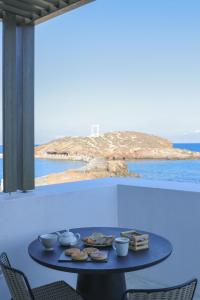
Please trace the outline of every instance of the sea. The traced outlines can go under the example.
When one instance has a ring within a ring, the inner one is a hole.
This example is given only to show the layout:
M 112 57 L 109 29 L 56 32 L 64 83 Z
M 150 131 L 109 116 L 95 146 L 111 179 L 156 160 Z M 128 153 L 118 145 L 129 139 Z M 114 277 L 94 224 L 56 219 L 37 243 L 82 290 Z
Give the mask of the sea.
M 128 161 L 128 166 L 129 172 L 135 172 L 140 174 L 141 178 L 151 180 L 162 181 L 181 182 L 196 183 L 200 183 L 200 160 L 142 160 L 140 161 Z M 189 150 L 196 152 L 200 152 L 200 143 L 173 143 L 174 148 Z
M 200 160 L 142 160 L 138 161 L 127 161 L 128 168 L 130 173 L 132 172 L 140 174 L 141 178 L 151 180 L 162 181 L 183 182 L 200 183 Z M 85 165 L 85 163 L 81 161 L 50 160 L 48 159 L 35 159 L 35 176 L 38 177 L 47 175 L 53 173 L 58 173 L 70 169 L 78 168 Z M 175 143 L 173 146 L 177 148 L 195 151 L 200 153 L 200 143 Z M 2 164 L 2 158 L 0 158 L 0 179 L 3 175 Z M 2 153 L 2 146 L 0 146 L 0 153 Z
M 53 173 L 57 173 L 65 171 L 65 170 L 78 168 L 83 166 L 86 164 L 82 161 L 72 161 L 60 160 L 40 159 L 36 158 L 35 161 L 35 177 L 39 177 L 47 175 Z M 4 159 L 0 158 L 0 178 L 4 177 L 3 176 L 3 160 Z M 2 145 L 0 145 L 0 153 L 2 153 Z

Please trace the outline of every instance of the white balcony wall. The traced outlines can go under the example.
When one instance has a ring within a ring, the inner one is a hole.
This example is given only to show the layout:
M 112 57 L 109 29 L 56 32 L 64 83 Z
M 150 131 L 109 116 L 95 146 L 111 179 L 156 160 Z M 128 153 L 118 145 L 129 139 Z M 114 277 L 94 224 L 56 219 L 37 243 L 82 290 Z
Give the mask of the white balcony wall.
M 28 255 L 27 249 L 30 242 L 36 238 L 40 234 L 59 230 L 67 228 L 71 228 L 87 226 L 117 226 L 117 213 L 116 186 L 106 181 L 102 181 L 92 182 L 91 181 L 82 183 L 57 185 L 39 188 L 35 191 L 24 194 L 20 193 L 16 193 L 11 196 L 2 194 L 0 196 L 0 252 L 6 251 L 14 266 L 24 271 L 27 275 L 33 287 L 53 281 L 62 279 L 74 285 L 76 276 L 73 274 L 55 271 L 41 266 L 33 261 Z M 0 300 L 11 300 L 6 286 L 3 277 L 0 277 Z
M 169 286 L 183 282 L 194 277 L 200 279 L 200 198 L 199 187 L 195 185 L 169 184 L 168 185 L 157 183 L 158 189 L 155 182 L 152 188 L 147 180 L 146 182 L 140 180 L 135 186 L 127 185 L 118 185 L 118 208 L 119 226 L 131 227 L 153 232 L 163 236 L 170 240 L 173 246 L 173 253 L 170 258 L 158 265 L 141 271 L 135 272 L 134 275 L 139 276 L 147 282 L 153 282 L 152 287 Z M 198 288 L 198 294 L 200 294 L 200 288 Z
M 75 286 L 76 275 L 56 271 L 43 267 L 36 263 L 28 256 L 27 249 L 30 242 L 40 234 L 68 228 L 87 226 L 118 226 L 138 228 L 157 233 L 167 238 L 171 241 L 174 248 L 172 256 L 160 264 L 145 270 L 138 271 L 128 277 L 128 286 L 137 287 L 152 287 L 173 285 L 194 277 L 200 278 L 200 240 L 199 236 L 200 226 L 200 187 L 196 185 L 164 184 L 136 179 L 113 178 L 107 179 L 42 187 L 33 192 L 24 194 L 20 193 L 9 195 L 0 194 L 0 251 L 6 251 L 15 267 L 23 270 L 27 275 L 33 287 L 53 281 L 63 279 Z M 9 294 L 4 281 L 0 276 L 0 300 L 10 300 Z

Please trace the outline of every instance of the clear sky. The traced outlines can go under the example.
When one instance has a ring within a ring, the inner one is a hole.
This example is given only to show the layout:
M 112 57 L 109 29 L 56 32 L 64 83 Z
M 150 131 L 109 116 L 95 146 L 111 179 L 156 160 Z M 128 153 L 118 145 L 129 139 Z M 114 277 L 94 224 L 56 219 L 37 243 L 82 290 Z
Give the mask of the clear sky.
M 92 3 L 48 22 L 37 26 L 36 31 L 35 88 L 35 121 L 36 143 L 44 142 L 57 137 L 68 135 L 89 135 L 91 124 L 99 124 L 101 133 L 113 130 L 133 130 L 156 134 L 169 138 L 174 141 L 200 142 L 200 17 L 200 0 L 97 0 Z

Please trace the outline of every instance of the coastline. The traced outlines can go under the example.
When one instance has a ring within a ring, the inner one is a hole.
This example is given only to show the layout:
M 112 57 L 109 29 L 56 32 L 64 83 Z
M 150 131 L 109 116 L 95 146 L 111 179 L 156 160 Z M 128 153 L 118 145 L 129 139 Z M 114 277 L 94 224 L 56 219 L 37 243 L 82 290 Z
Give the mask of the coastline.
M 81 156 L 81 155 L 76 156 L 72 156 L 61 154 L 50 154 L 44 153 L 42 154 L 35 154 L 34 158 L 44 159 L 57 160 L 74 161 L 80 161 L 88 163 L 90 160 L 90 158 L 86 156 Z
M 96 136 L 70 136 L 55 140 L 43 145 L 41 145 L 35 148 L 35 153 L 36 157 L 49 159 L 80 160 L 87 162 L 93 159 L 100 157 L 108 161 L 111 160 L 124 160 L 147 159 L 200 159 L 200 152 L 195 152 L 185 149 L 180 149 L 173 147 L 173 144 L 168 140 L 161 137 L 139 132 L 129 131 L 114 132 L 110 132 Z
M 130 155 L 126 155 L 126 152 L 121 155 L 119 155 L 113 154 L 113 158 L 108 159 L 104 157 L 101 158 L 103 158 L 107 160 L 113 160 L 132 161 L 153 160 L 196 160 L 194 159 L 199 160 L 200 158 L 200 152 L 196 152 L 189 150 L 183 149 L 174 148 L 170 149 L 150 149 L 138 150 L 133 153 L 135 154 Z M 35 158 L 44 159 L 60 160 L 71 161 L 83 161 L 87 163 L 96 157 L 93 157 L 92 157 L 84 155 L 68 155 L 61 153 L 52 154 L 44 153 L 37 154 L 39 153 L 35 154 Z M 101 156 L 97 156 L 97 157 L 101 157 Z
M 200 155 L 199 155 L 196 157 L 191 156 L 182 158 L 183 157 L 173 157 L 151 158 L 152 157 L 146 158 L 131 158 L 133 159 L 128 158 L 122 159 L 122 161 L 129 162 L 138 162 L 155 160 L 156 161 L 163 161 L 167 160 L 171 161 L 180 160 L 200 160 Z M 41 159 L 57 160 L 61 160 L 70 162 L 75 161 L 86 162 L 87 164 L 90 160 L 91 159 L 79 158 L 77 159 L 73 157 L 74 158 L 69 158 L 68 156 L 64 157 L 62 157 L 58 155 L 52 156 L 54 155 L 49 156 L 51 155 L 43 156 L 35 155 L 35 158 Z
M 35 159 L 42 160 L 54 161 L 56 167 L 56 161 L 66 163 L 66 167 L 58 168 L 52 168 L 50 172 L 44 173 L 36 177 L 36 184 L 38 185 L 85 180 L 98 178 L 119 176 L 124 177 L 139 177 L 147 174 L 148 166 L 141 165 L 141 169 L 133 163 L 144 164 L 149 161 L 153 167 L 163 162 L 174 161 L 176 166 L 178 161 L 191 161 L 200 160 L 200 143 L 196 152 L 186 148 L 179 148 L 168 141 L 162 138 L 140 133 L 132 132 L 116 132 L 97 137 L 68 137 L 50 142 L 44 145 L 37 145 L 35 148 Z M 79 165 L 77 169 L 75 165 L 67 167 L 69 162 L 80 162 L 86 165 L 83 167 Z M 162 165 L 160 172 L 160 178 L 165 172 Z M 165 168 L 169 168 L 167 163 Z M 184 169 L 182 175 L 184 178 Z M 155 175 L 152 172 L 152 178 Z M 45 167 L 48 162 L 44 163 Z
M 111 132 L 97 136 L 65 137 L 39 146 L 35 148 L 35 157 L 41 159 L 69 161 L 81 161 L 86 163 L 85 168 L 74 169 L 55 174 L 50 174 L 40 179 L 37 179 L 37 182 L 48 183 L 76 181 L 90 179 L 118 176 L 140 177 L 140 172 L 135 172 L 134 168 L 129 172 L 128 162 L 159 161 L 196 160 L 200 160 L 200 152 L 195 152 L 185 149 L 176 149 L 170 141 L 157 136 L 147 134 L 139 132 L 129 131 L 123 132 Z M 102 170 L 102 164 L 98 161 L 104 161 Z M 111 170 L 108 166 L 112 164 Z M 113 173 L 113 165 L 115 170 Z
M 77 169 L 73 169 L 67 170 L 63 172 L 50 174 L 42 177 L 36 178 L 36 185 L 43 185 L 60 183 L 80 181 L 85 180 L 89 180 L 101 178 L 112 177 L 140 177 L 138 173 L 129 172 L 128 167 L 125 161 L 108 161 L 102 158 L 97 158 L 91 160 L 84 166 Z

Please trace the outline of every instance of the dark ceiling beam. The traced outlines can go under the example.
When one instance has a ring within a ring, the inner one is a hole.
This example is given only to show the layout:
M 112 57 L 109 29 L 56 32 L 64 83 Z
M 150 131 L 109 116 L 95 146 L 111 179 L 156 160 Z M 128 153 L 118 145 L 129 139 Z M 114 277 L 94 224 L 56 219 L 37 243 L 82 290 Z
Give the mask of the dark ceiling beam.
M 31 13 L 28 11 L 6 4 L 3 3 L 2 5 L 2 9 L 5 11 L 13 14 L 16 15 L 27 18 L 31 20 L 34 18 L 40 17 L 39 16 L 39 15 Z
M 27 3 L 17 0 L 4 0 L 4 3 L 15 7 L 21 9 L 28 11 L 31 11 L 29 12 L 37 14 L 39 15 L 41 13 L 41 9 L 40 9 L 37 7 L 31 4 Z
M 20 24 L 32 24 L 36 25 L 46 21 L 50 19 L 63 14 L 95 0 L 0 0 L 0 21 L 6 13 L 11 13 L 16 15 L 17 23 Z
M 48 0 L 48 2 L 54 5 L 58 8 L 62 8 L 68 5 L 67 0 L 66 1 L 64 0 Z
M 86 4 L 92 2 L 96 0 L 73 0 L 73 3 L 71 4 L 69 4 L 62 8 L 55 10 L 57 11 L 52 12 L 47 15 L 34 20 L 33 23 L 36 25 L 46 21 L 50 19 L 58 16 L 70 11 Z
M 28 18 L 23 17 L 19 16 L 16 15 L 16 22 L 18 25 L 29 24 L 33 21 Z
M 0 19 L 4 18 L 3 17 L 3 10 L 0 6 Z M 0 5 L 1 7 L 1 3 Z
M 17 15 L 15 13 L 11 12 L 14 16 L 15 15 L 16 19 L 16 23 L 19 24 L 30 24 L 32 21 L 32 19 L 25 17 Z M 7 18 L 7 14 L 9 14 L 9 12 L 4 9 L 3 6 L 3 1 L 0 0 L 0 22 L 3 19 Z
M 59 4 L 59 0 L 48 0 L 48 2 L 56 6 Z
M 54 10 L 56 9 L 55 5 L 49 2 L 50 1 L 40 0 L 21 0 L 21 2 L 29 3 L 38 7 L 41 8 L 49 10 L 50 9 Z
M 23 17 L 16 15 L 15 16 L 16 20 L 16 24 L 21 25 L 25 24 L 29 24 L 33 21 L 31 19 Z M 8 14 L 10 14 L 10 13 L 0 9 L 0 21 L 2 21 L 2 20 L 7 18 Z
M 3 1 L 0 0 L 0 12 L 3 13 Z
M 67 0 L 44 0 L 50 3 L 56 5 L 54 6 L 59 6 L 60 3 L 62 3 L 66 5 L 66 3 L 67 5 L 69 1 Z

